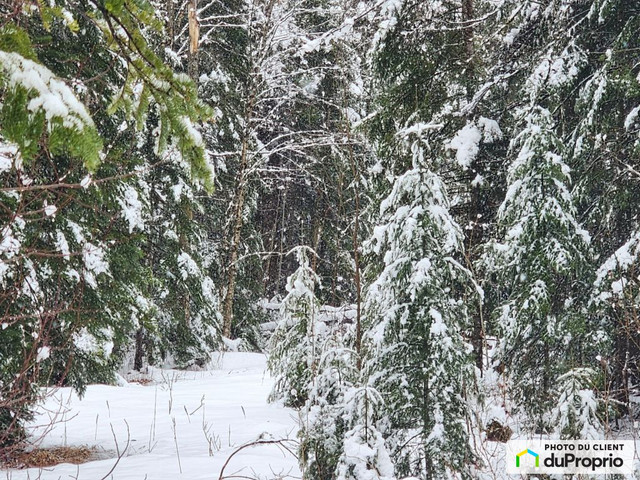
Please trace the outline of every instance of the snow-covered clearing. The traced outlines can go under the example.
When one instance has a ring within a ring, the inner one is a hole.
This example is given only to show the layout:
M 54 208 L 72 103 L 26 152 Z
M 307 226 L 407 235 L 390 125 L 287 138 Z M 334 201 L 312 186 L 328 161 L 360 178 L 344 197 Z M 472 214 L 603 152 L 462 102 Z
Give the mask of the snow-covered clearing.
M 49 416 L 62 411 L 54 428 L 44 438 L 41 447 L 68 446 L 94 446 L 109 457 L 77 466 L 66 464 L 44 469 L 10 470 L 1 473 L 0 477 L 12 480 L 24 479 L 99 480 L 103 478 L 118 480 L 151 480 L 198 479 L 217 480 L 223 466 L 231 454 L 242 445 L 260 439 L 296 439 L 298 417 L 295 411 L 266 401 L 273 384 L 266 370 L 265 355 L 252 353 L 225 353 L 218 369 L 205 371 L 152 370 L 154 382 L 146 385 L 132 383 L 122 386 L 91 385 L 81 400 L 68 388 L 59 389 L 45 404 L 50 413 L 43 412 L 34 423 L 33 434 L 38 435 L 38 425 L 49 425 Z M 234 455 L 224 471 L 225 476 L 240 478 L 281 479 L 300 476 L 297 461 L 292 454 L 277 445 L 265 444 L 246 448 Z M 114 470 L 109 474 L 117 459 L 116 451 L 122 452 L 127 450 Z

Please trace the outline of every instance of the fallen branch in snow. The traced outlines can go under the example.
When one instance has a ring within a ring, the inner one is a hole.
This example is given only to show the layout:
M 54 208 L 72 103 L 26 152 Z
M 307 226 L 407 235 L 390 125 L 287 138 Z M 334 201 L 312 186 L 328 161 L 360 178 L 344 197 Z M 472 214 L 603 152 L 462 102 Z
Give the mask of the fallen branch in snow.
M 254 447 L 262 445 L 276 445 L 282 448 L 291 454 L 294 458 L 298 458 L 296 454 L 287 446 L 287 443 L 296 443 L 294 440 L 288 439 L 268 440 L 266 439 L 260 439 L 247 443 L 239 447 L 235 450 L 230 455 L 225 462 L 220 472 L 218 480 L 222 480 L 232 478 L 240 478 L 236 475 L 230 476 L 224 476 L 224 472 L 226 468 L 234 456 L 243 450 L 250 447 Z

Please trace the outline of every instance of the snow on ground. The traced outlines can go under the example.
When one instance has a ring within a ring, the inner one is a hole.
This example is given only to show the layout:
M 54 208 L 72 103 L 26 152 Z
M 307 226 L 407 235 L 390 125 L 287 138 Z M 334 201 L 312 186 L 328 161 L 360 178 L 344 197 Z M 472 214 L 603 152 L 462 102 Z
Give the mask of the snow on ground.
M 237 448 L 261 437 L 265 439 L 296 439 L 298 417 L 295 411 L 266 401 L 273 384 L 266 370 L 266 358 L 261 353 L 225 353 L 221 358 L 218 369 L 198 372 L 154 369 L 152 373 L 156 382 L 146 385 L 131 383 L 121 386 L 91 385 L 81 400 L 68 388 L 60 389 L 48 399 L 42 413 L 34 423 L 33 435 L 42 435 L 42 429 L 37 425 L 46 425 L 50 416 L 58 412 L 59 423 L 44 437 L 41 447 L 68 446 L 96 446 L 106 458 L 78 466 L 66 464 L 44 469 L 10 470 L 0 473 L 0 478 L 11 480 L 34 479 L 51 480 L 66 479 L 89 480 L 111 479 L 118 480 L 151 480 L 198 479 L 217 480 L 224 463 Z M 275 445 L 261 445 L 243 449 L 232 458 L 225 470 L 225 476 L 238 475 L 244 478 L 281 479 L 300 477 L 297 461 L 291 454 Z M 108 474 L 115 462 L 116 451 L 123 452 L 129 439 L 129 446 L 113 472 Z

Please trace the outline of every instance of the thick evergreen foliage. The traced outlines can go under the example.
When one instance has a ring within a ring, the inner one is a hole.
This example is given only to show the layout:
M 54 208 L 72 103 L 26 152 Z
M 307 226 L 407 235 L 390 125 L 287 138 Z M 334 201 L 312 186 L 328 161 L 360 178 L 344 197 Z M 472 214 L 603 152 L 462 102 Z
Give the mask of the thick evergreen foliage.
M 640 8 L 635 0 L 71 0 L 0 0 L 0 460 L 28 440 L 26 426 L 48 386 L 69 385 L 81 393 L 90 382 L 113 382 L 117 373 L 152 365 L 206 369 L 216 349 L 266 349 L 275 383 L 271 398 L 300 411 L 300 463 L 304 479 L 357 480 L 494 478 L 489 442 L 545 435 L 568 439 L 608 437 L 614 425 L 624 431 L 640 409 L 639 221 L 637 207 L 640 196 Z
M 570 170 L 563 160 L 565 148 L 553 131 L 549 111 L 537 108 L 526 116 L 527 125 L 511 143 L 515 158 L 509 168 L 507 179 L 509 186 L 504 200 L 498 211 L 498 228 L 505 235 L 490 246 L 487 269 L 495 274 L 507 300 L 497 310 L 498 320 L 503 332 L 500 360 L 510 371 L 514 400 L 538 423 L 536 428 L 544 428 L 543 419 L 554 400 L 551 394 L 554 378 L 583 358 L 577 358 L 583 348 L 592 342 L 596 333 L 589 328 L 584 310 L 580 306 L 581 296 L 588 290 L 585 285 L 589 266 L 588 260 L 590 236 L 577 222 L 574 202 L 569 189 Z M 524 352 L 537 358 L 535 364 L 520 361 Z M 541 402 L 540 392 L 546 392 L 547 401 Z
M 381 408 L 388 422 L 391 448 L 399 473 L 406 475 L 419 475 L 422 471 L 430 477 L 437 476 L 449 466 L 466 464 L 471 456 L 468 446 L 468 434 L 465 418 L 468 413 L 465 390 L 473 385 L 475 372 L 463 333 L 468 327 L 469 318 L 463 298 L 471 283 L 468 272 L 458 261 L 462 245 L 462 231 L 448 212 L 449 202 L 443 181 L 426 165 L 420 139 L 411 144 L 414 156 L 414 168 L 394 179 L 392 191 L 381 205 L 381 223 L 374 231 L 371 246 L 373 253 L 381 256 L 383 268 L 369 288 L 366 303 L 370 349 L 366 367 L 369 373 L 369 383 L 379 391 L 386 401 Z
M 15 10 L 2 6 L 0 97 L 2 119 L 0 123 L 1 227 L 2 337 L 0 407 L 3 427 L 0 438 L 3 445 L 20 439 L 22 422 L 29 418 L 34 401 L 40 396 L 39 384 L 72 385 L 81 392 L 89 382 L 111 382 L 116 367 L 129 349 L 132 330 L 145 314 L 149 301 L 144 291 L 153 278 L 145 263 L 146 253 L 140 242 L 143 223 L 142 184 L 128 181 L 146 161 L 135 147 L 149 111 L 160 112 L 154 153 L 187 164 L 191 177 L 209 183 L 212 172 L 205 160 L 204 146 L 192 122 L 207 113 L 196 99 L 194 86 L 162 63 L 142 33 L 162 26 L 149 3 L 128 1 L 95 3 L 51 2 L 34 10 L 16 3 Z

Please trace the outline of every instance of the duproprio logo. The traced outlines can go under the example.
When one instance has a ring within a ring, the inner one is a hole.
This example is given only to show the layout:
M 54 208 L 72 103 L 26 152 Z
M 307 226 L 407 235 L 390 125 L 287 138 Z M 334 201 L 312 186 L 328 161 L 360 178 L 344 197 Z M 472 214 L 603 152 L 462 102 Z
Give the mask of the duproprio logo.
M 516 467 L 519 468 L 520 466 L 520 458 L 525 455 L 528 454 L 534 457 L 535 459 L 535 466 L 539 468 L 539 454 L 527 448 L 516 455 Z
M 636 449 L 634 440 L 572 440 L 522 439 L 508 441 L 505 447 L 505 466 L 508 474 L 605 474 L 632 475 L 634 470 L 634 460 Z

